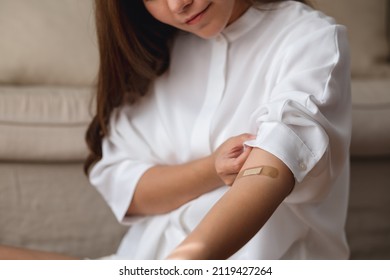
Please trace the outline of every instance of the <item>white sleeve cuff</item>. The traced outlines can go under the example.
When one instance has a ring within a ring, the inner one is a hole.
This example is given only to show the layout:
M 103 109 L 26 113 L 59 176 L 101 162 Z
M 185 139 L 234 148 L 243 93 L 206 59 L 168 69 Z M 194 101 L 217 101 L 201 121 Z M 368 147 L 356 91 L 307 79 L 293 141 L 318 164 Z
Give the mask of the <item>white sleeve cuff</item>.
M 294 175 L 297 181 L 298 182 L 302 182 L 305 177 L 321 158 L 326 149 L 326 145 L 323 146 L 321 150 L 313 151 L 286 125 L 278 122 L 263 122 L 259 128 L 256 139 L 245 142 L 245 145 L 252 147 L 257 147 L 270 153 L 277 157 L 287 165 Z

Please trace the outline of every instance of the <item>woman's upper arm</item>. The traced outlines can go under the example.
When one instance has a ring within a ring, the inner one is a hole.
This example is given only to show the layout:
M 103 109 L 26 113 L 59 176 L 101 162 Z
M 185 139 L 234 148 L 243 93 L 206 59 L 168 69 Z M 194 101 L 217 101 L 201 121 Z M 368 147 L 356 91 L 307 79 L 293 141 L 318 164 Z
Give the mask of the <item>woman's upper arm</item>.
M 261 228 L 270 217 L 279 205 L 291 191 L 294 185 L 294 178 L 291 171 L 281 160 L 269 153 L 261 149 L 255 148 L 251 152 L 249 157 L 243 166 L 242 171 L 264 166 L 277 171 L 270 176 L 265 174 L 242 176 L 237 177 L 233 185 L 225 195 L 218 201 L 201 222 L 182 244 L 167 258 L 171 259 L 224 259 L 229 257 L 236 252 L 250 240 Z
M 292 189 L 295 183 L 294 175 L 287 165 L 281 160 L 277 157 L 270 153 L 264 150 L 257 148 L 253 148 L 248 158 L 244 164 L 240 173 L 244 175 L 237 177 L 236 181 L 233 185 L 233 187 L 241 182 L 237 180 L 240 180 L 254 176 L 265 176 L 269 182 L 272 182 L 281 186 L 281 188 L 286 189 L 288 194 Z M 270 172 L 262 172 L 255 169 L 258 167 L 266 169 L 269 168 Z M 245 176 L 245 170 L 249 171 L 247 176 Z M 250 172 L 252 169 L 255 172 Z M 272 172 L 271 174 L 266 174 Z M 250 173 L 254 173 L 253 175 Z

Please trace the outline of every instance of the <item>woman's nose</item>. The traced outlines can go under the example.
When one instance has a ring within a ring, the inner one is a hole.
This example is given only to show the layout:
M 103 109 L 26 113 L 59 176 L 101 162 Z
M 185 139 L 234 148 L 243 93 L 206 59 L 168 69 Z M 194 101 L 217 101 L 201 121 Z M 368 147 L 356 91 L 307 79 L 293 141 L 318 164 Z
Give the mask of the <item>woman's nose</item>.
M 194 0 L 168 0 L 168 5 L 171 11 L 175 13 L 181 13 L 185 11 L 190 7 Z

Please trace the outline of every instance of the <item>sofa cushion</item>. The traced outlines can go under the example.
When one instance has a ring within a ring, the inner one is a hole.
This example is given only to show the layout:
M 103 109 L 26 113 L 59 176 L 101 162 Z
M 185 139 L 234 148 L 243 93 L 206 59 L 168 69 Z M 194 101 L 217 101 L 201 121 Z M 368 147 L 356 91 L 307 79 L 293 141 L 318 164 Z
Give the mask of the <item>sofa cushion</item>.
M 68 254 L 72 256 L 83 258 L 97 258 L 114 253 L 126 229 L 118 223 L 108 206 L 88 181 L 82 170 L 82 165 L 78 163 L 44 164 L 0 163 L 0 244 L 17 246 Z
M 94 81 L 97 72 L 98 62 L 98 56 L 97 45 L 95 37 L 94 20 L 92 5 L 92 0 L 63 0 L 59 1 L 47 0 L 0 0 L 0 51 L 1 55 L 0 72 L 0 83 L 21 84 L 79 85 L 91 85 Z
M 0 159 L 12 161 L 24 160 L 53 161 L 72 161 L 85 159 L 87 152 L 84 137 L 87 126 L 91 119 L 91 114 L 90 112 L 93 89 L 88 87 L 82 88 L 41 87 L 37 86 L 31 87 L 12 87 L 0 86 Z
M 389 46 L 386 33 L 389 25 L 387 10 L 390 4 L 388 0 L 316 0 L 314 2 L 318 8 L 336 19 L 339 23 L 347 26 L 348 30 L 351 48 L 351 64 L 353 77 L 360 78 L 365 77 L 390 78 L 389 54 L 390 56 Z
M 390 96 L 389 92 L 390 86 L 390 79 L 384 80 L 374 80 L 354 80 L 352 83 L 353 122 L 352 133 L 351 154 L 354 156 L 390 156 Z

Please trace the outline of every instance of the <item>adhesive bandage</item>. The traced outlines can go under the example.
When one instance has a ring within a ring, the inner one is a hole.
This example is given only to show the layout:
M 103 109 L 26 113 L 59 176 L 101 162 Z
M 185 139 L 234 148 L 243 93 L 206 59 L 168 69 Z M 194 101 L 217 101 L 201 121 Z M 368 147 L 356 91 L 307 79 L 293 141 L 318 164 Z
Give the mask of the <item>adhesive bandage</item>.
M 242 171 L 238 174 L 237 179 L 244 177 L 256 175 L 260 175 L 267 176 L 273 178 L 277 178 L 279 173 L 277 169 L 273 167 L 269 166 L 258 166 L 260 167 L 255 167 L 246 169 Z

